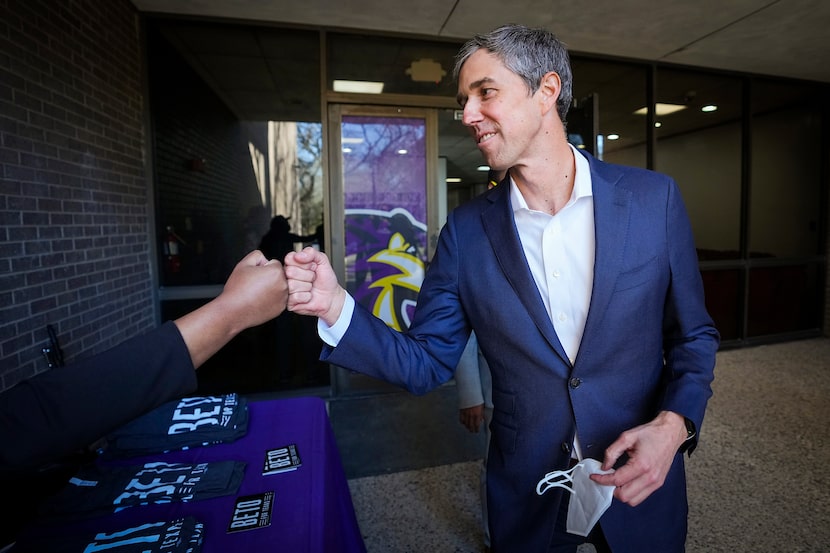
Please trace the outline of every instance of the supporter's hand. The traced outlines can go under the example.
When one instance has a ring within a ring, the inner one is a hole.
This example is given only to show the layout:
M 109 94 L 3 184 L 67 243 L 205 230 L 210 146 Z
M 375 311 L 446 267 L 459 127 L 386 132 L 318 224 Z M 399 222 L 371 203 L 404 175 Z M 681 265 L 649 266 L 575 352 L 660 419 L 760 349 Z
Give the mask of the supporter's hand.
M 225 284 L 222 292 L 215 300 L 221 304 L 227 316 L 235 319 L 240 326 L 247 328 L 259 325 L 281 314 L 286 307 L 288 296 L 288 284 L 282 264 L 277 260 L 269 260 L 258 250 L 253 250 L 237 264 Z
M 336 276 L 325 254 L 311 247 L 307 247 L 300 252 L 290 252 L 285 259 L 285 269 L 289 288 L 288 309 L 299 314 L 318 317 L 330 326 L 337 321 L 345 301 L 346 292 L 338 283 Z
M 211 301 L 197 309 L 175 320 L 176 324 L 189 351 L 193 365 L 197 368 L 243 330 L 263 323 L 282 313 L 286 307 L 288 286 L 283 268 L 278 260 L 268 260 L 259 250 L 250 253 L 237 264 L 226 282 L 222 292 Z

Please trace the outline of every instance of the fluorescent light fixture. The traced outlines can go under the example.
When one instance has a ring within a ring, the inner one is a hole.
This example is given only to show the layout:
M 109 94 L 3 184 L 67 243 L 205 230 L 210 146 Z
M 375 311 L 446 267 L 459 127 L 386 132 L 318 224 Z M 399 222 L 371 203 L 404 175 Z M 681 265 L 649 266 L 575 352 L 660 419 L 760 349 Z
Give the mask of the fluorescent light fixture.
M 359 137 L 342 137 L 341 142 L 343 144 L 362 144 L 364 141 L 364 139 Z
M 486 165 L 482 165 L 477 167 L 477 171 L 480 171 L 485 172 L 490 170 L 490 167 Z
M 704 112 L 712 112 L 717 111 L 718 107 L 717 105 L 709 104 L 702 107 L 701 106 L 701 111 Z
M 446 180 L 447 183 L 458 183 L 462 182 L 462 179 L 458 177 L 447 177 Z
M 656 103 L 655 108 L 656 115 L 661 116 L 667 115 L 673 113 L 686 109 L 685 105 L 674 104 L 660 103 Z M 646 115 L 648 113 L 648 109 L 646 106 L 635 111 L 634 114 L 642 115 Z
M 360 81 L 338 80 L 334 80 L 333 85 L 334 91 L 339 92 L 374 94 L 379 94 L 383 91 L 384 83 L 382 82 Z
M 608 140 L 617 140 L 621 137 L 617 134 L 613 133 L 612 134 L 608 134 L 607 137 Z
M 342 152 L 345 153 L 351 153 L 352 151 L 352 149 L 348 147 L 344 147 L 343 149 L 342 147 Z
M 406 149 L 400 149 L 396 152 L 400 155 L 404 155 L 408 153 L 408 150 Z

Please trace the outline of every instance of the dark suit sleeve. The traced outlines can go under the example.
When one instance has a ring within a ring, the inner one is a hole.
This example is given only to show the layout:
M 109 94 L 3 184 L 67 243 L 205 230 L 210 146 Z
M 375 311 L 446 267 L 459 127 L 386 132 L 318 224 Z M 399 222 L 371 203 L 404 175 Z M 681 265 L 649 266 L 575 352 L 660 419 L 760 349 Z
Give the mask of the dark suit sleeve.
M 678 188 L 673 182 L 669 194 L 668 233 L 673 239 L 669 242 L 670 260 L 672 275 L 671 285 L 666 300 L 664 324 L 664 355 L 669 377 L 666 387 L 662 408 L 676 412 L 691 420 L 697 430 L 689 451 L 694 449 L 702 423 L 707 403 L 712 394 L 711 385 L 720 337 L 705 307 L 703 284 L 698 265 L 691 226 Z
M 42 465 L 87 446 L 116 428 L 166 402 L 193 392 L 197 384 L 195 371 L 186 346 L 175 324 L 168 322 L 151 332 L 129 340 L 105 352 L 60 368 L 55 368 L 24 381 L 0 395 L 0 470 L 11 470 Z

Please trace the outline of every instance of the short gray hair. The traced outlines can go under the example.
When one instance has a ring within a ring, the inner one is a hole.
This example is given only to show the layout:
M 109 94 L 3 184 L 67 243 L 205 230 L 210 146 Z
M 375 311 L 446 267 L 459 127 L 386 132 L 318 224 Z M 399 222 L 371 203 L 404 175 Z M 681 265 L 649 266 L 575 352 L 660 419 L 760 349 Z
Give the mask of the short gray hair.
M 522 25 L 508 24 L 497 28 L 485 34 L 476 35 L 462 46 L 457 55 L 453 75 L 457 82 L 461 68 L 471 55 L 481 48 L 493 54 L 511 71 L 521 78 L 527 86 L 529 93 L 533 94 L 538 89 L 545 74 L 552 71 L 559 75 L 561 82 L 561 91 L 557 101 L 557 110 L 560 118 L 564 124 L 572 99 L 572 75 L 568 51 L 562 42 L 552 33 L 543 29 L 533 29 Z

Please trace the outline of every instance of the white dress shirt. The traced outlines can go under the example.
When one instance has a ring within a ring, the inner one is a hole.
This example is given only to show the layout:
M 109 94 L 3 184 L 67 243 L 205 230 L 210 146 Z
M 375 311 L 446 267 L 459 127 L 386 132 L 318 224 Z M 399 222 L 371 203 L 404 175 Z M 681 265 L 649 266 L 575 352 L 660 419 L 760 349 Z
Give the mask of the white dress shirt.
M 575 361 L 582 337 L 592 292 L 595 242 L 592 188 L 590 170 L 587 159 L 574 149 L 575 169 L 574 186 L 568 203 L 555 215 L 529 209 L 520 191 L 511 178 L 510 191 L 516 225 L 531 272 L 560 341 L 571 363 Z

